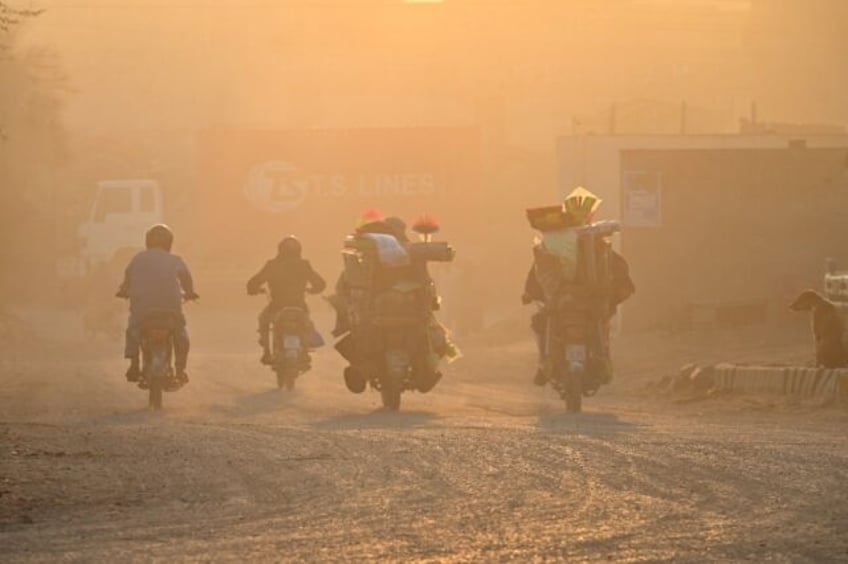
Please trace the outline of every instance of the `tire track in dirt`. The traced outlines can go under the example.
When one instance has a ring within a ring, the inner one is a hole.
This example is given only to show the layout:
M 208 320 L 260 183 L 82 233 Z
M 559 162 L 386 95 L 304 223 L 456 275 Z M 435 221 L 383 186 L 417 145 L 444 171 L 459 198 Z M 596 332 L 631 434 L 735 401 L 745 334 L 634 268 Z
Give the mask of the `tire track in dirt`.
M 142 394 L 126 389 L 114 408 L 109 402 L 117 383 L 97 380 L 79 392 L 93 402 L 79 406 L 52 391 L 49 411 L 27 416 L 0 395 L 1 413 L 10 413 L 1 440 L 19 450 L 1 452 L 0 540 L 9 561 L 173 559 L 257 560 L 434 560 L 456 561 L 547 560 L 760 560 L 777 555 L 788 560 L 834 560 L 848 555 L 848 498 L 841 488 L 848 477 L 848 441 L 839 430 L 811 426 L 796 430 L 791 422 L 671 416 L 658 407 L 641 405 L 630 396 L 592 399 L 585 414 L 570 416 L 545 392 L 511 381 L 476 380 L 453 368 L 433 394 L 405 396 L 401 413 L 369 412 L 377 399 L 347 394 L 332 365 L 309 373 L 288 396 L 272 390 L 272 375 L 263 369 L 238 371 L 245 356 L 199 358 L 200 376 L 167 403 L 164 415 L 122 411 L 124 405 L 138 405 Z M 40 417 L 51 425 L 32 425 Z M 35 396 L 27 405 L 41 405 Z

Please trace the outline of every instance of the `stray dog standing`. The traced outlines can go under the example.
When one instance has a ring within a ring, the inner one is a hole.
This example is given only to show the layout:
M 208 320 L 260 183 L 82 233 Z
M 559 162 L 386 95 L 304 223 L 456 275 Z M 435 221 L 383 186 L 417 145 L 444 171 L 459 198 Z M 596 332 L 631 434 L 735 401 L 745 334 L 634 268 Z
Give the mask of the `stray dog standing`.
M 808 289 L 801 293 L 789 307 L 795 311 L 812 311 L 812 326 L 816 349 L 816 366 L 830 368 L 844 367 L 848 362 L 848 355 L 843 340 L 844 325 L 836 305 L 814 290 Z

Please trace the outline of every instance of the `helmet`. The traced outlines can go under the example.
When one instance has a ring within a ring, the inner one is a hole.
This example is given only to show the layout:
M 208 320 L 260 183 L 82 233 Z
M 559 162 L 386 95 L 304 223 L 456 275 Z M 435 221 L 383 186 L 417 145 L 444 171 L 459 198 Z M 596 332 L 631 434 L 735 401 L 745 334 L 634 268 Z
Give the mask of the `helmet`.
M 147 249 L 155 248 L 159 248 L 164 250 L 170 252 L 173 241 L 173 234 L 170 228 L 164 224 L 157 224 L 148 229 L 145 236 L 145 244 Z
M 302 246 L 298 238 L 292 234 L 282 239 L 278 245 L 278 255 L 284 257 L 301 258 Z
M 396 216 L 392 216 L 385 218 L 384 223 L 393 236 L 400 242 L 405 242 L 409 240 L 406 233 L 407 225 L 402 219 Z

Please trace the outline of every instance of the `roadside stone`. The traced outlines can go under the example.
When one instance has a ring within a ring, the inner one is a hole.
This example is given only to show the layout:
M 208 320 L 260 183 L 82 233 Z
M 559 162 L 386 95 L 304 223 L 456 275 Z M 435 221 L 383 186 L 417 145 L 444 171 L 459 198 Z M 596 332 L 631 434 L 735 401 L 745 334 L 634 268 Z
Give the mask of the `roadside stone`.
M 710 365 L 710 366 L 697 367 L 690 375 L 690 384 L 693 391 L 699 394 L 706 394 L 715 387 L 714 367 Z
M 698 364 L 690 363 L 683 366 L 672 382 L 671 391 L 678 393 L 688 391 L 692 386 L 692 376 L 699 368 Z

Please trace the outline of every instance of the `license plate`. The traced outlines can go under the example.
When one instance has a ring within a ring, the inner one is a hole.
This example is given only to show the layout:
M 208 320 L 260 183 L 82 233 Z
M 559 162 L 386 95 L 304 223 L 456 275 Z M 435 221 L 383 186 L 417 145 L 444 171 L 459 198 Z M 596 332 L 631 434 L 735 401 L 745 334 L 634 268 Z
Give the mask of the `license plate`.
M 584 363 L 586 360 L 586 345 L 566 345 L 566 360 L 573 362 L 579 362 Z
M 299 336 L 291 335 L 286 335 L 284 339 L 283 345 L 285 349 L 296 349 L 300 348 L 301 341 Z

